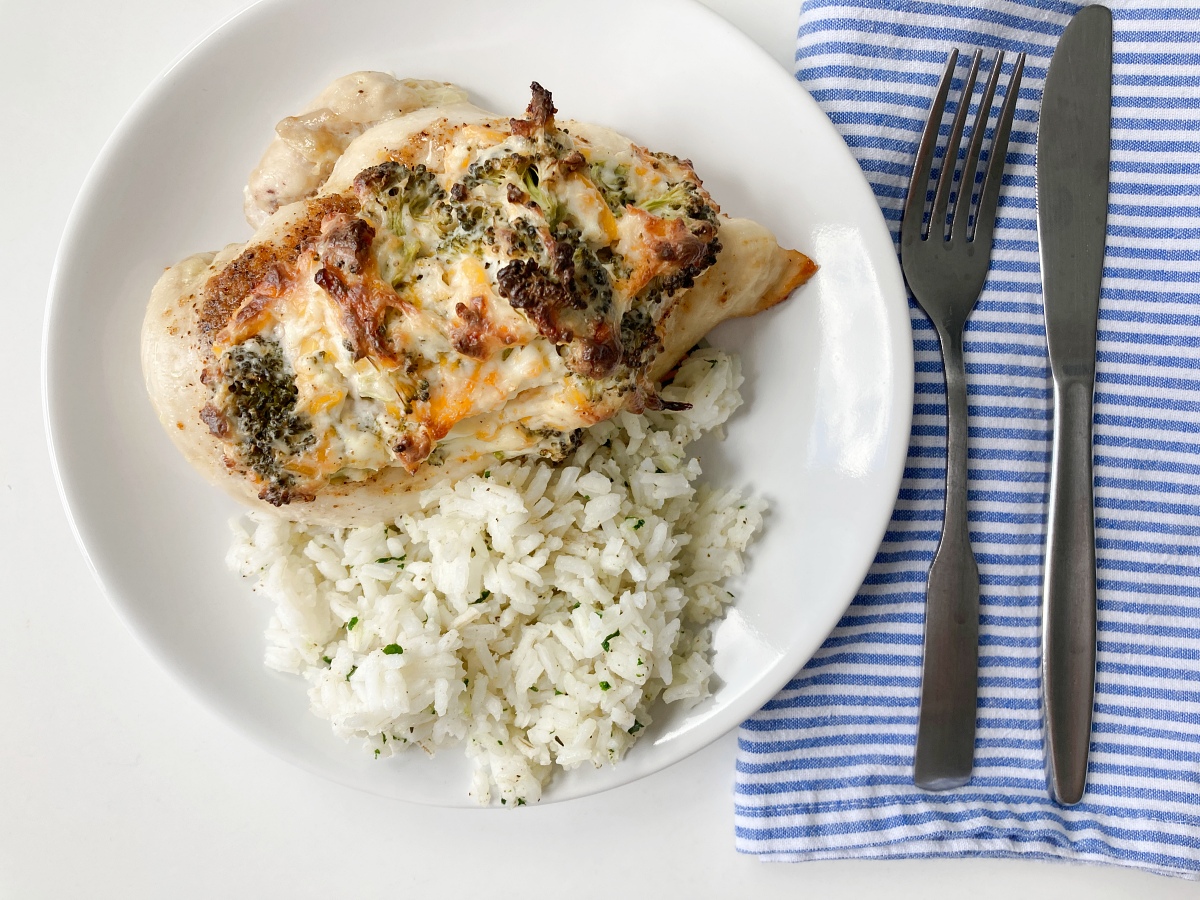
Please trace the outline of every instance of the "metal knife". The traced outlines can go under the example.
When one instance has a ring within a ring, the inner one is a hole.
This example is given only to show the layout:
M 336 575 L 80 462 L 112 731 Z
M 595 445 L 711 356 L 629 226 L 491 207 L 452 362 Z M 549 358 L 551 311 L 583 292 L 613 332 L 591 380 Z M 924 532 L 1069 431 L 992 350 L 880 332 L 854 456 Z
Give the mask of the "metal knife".
M 1096 641 L 1096 574 L 1093 498 L 1092 438 L 1097 322 L 1105 246 L 1108 198 L 1112 75 L 1112 14 L 1104 6 L 1087 6 L 1073 17 L 1055 49 L 1047 75 L 1038 130 L 1036 171 L 1037 221 L 1048 349 L 1053 381 L 1054 415 L 1048 528 L 1043 588 L 1042 676 L 1048 780 L 1053 797 L 1065 806 L 1079 802 L 1085 789 L 1095 683 Z

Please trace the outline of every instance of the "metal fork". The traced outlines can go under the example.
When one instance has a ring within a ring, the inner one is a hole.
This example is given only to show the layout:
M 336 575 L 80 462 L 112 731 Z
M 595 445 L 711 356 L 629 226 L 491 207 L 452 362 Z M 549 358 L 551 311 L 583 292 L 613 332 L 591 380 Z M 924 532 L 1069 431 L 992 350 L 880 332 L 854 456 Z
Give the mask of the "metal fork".
M 967 392 L 963 348 L 965 323 L 981 293 L 990 263 L 995 216 L 1009 136 L 1024 64 L 1024 53 L 1018 55 L 994 133 L 975 215 L 970 217 L 981 150 L 1005 54 L 996 54 L 974 121 L 947 238 L 946 222 L 960 146 L 982 55 L 975 51 L 952 125 L 932 205 L 927 234 L 923 232 L 925 208 L 936 144 L 958 57 L 956 49 L 950 54 L 922 136 L 904 209 L 900 240 L 902 267 L 910 288 L 937 330 L 944 361 L 947 405 L 946 478 L 943 532 L 928 575 L 923 667 L 913 774 L 914 784 L 928 790 L 942 790 L 968 783 L 972 772 L 976 715 L 979 620 L 979 574 L 969 538 L 967 508 Z

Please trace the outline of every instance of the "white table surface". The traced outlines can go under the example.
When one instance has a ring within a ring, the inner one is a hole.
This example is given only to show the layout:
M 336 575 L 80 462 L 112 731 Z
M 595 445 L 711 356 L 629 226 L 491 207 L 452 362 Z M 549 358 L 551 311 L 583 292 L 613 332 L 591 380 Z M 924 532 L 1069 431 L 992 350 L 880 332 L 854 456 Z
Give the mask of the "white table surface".
M 1018 861 L 971 860 L 765 864 L 735 853 L 732 833 L 733 733 L 664 773 L 594 798 L 523 810 L 441 810 L 385 800 L 328 783 L 283 763 L 234 731 L 164 674 L 117 620 L 77 549 L 55 490 L 44 436 L 38 373 L 45 297 L 54 254 L 76 192 L 102 144 L 142 89 L 179 54 L 246 0 L 121 0 L 117 2 L 0 0 L 0 170 L 8 176 L 0 225 L 0 301 L 4 321 L 0 376 L 9 417 L 0 428 L 0 872 L 0 898 L 402 897 L 530 896 L 773 897 L 938 897 L 968 892 L 973 897 L 1197 897 L 1200 885 L 1118 869 Z M 705 0 L 790 68 L 798 0 Z

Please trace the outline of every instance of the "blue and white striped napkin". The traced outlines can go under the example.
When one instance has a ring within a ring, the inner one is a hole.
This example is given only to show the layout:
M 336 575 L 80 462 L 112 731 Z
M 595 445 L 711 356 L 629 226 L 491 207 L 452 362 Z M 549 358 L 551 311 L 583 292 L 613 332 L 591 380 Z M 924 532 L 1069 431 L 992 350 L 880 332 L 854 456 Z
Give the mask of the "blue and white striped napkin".
M 1041 91 L 1054 44 L 1078 4 L 1041 0 L 806 0 L 801 16 L 796 75 L 843 132 L 895 233 L 920 130 L 950 47 L 1028 53 L 1001 201 L 992 271 L 967 333 L 970 428 L 970 522 L 983 585 L 976 771 L 969 786 L 931 795 L 911 785 L 923 625 L 923 592 L 941 521 L 945 404 L 936 334 L 915 306 L 916 396 L 910 454 L 893 520 L 870 572 L 845 618 L 804 670 L 741 730 L 736 785 L 736 827 L 738 850 L 776 860 L 963 855 L 1026 856 L 1114 863 L 1192 877 L 1200 875 L 1200 3 L 1116 2 L 1113 132 L 1107 257 L 1100 315 L 1094 451 L 1099 592 L 1098 679 L 1088 790 L 1081 805 L 1064 809 L 1047 798 L 1039 694 L 1039 604 L 1048 481 L 1050 403 L 1035 225 L 1034 156 Z

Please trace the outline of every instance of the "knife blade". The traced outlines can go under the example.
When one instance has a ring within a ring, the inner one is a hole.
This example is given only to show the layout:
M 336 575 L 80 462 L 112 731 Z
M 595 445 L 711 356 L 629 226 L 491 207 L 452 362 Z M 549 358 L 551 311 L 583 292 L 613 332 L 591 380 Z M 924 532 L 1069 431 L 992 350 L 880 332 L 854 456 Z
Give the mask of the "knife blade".
M 1096 645 L 1096 577 L 1092 459 L 1093 394 L 1095 377 L 1097 324 L 1104 257 L 1108 200 L 1112 73 L 1112 15 L 1106 7 L 1090 5 L 1073 16 L 1054 51 L 1046 79 L 1037 138 L 1036 184 L 1037 220 L 1048 352 L 1053 380 L 1054 411 L 1051 474 L 1043 587 L 1042 682 L 1048 783 L 1053 797 L 1066 806 L 1081 801 L 1085 789 L 1095 683 Z

